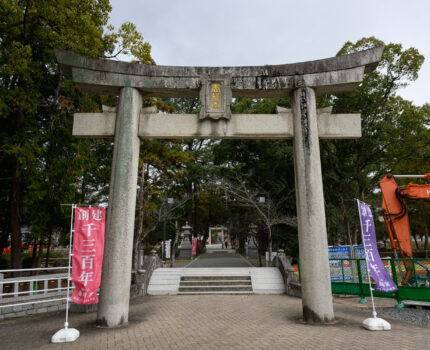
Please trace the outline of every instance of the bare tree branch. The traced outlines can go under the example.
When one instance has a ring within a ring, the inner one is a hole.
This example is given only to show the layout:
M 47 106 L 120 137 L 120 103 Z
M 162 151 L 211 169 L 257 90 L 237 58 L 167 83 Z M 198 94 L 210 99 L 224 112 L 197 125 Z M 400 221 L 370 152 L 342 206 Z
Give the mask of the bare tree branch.
M 218 179 L 213 182 L 214 186 L 222 190 L 236 201 L 237 204 L 249 207 L 254 209 L 267 229 L 268 233 L 269 253 L 269 261 L 271 261 L 272 251 L 272 227 L 281 224 L 293 227 L 297 227 L 297 218 L 285 215 L 281 209 L 281 208 L 286 199 L 276 200 L 266 191 L 257 184 L 251 184 L 244 178 L 236 174 L 231 180 L 222 179 Z M 265 195 L 265 203 L 263 204 L 258 202 L 258 196 Z

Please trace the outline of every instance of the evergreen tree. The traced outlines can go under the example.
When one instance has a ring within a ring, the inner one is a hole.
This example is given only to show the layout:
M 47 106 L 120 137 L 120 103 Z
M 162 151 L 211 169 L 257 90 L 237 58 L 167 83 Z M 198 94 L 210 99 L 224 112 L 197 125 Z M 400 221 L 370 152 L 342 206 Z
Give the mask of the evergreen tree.
M 111 141 L 81 141 L 71 138 L 72 114 L 77 111 L 93 112 L 100 111 L 102 102 L 116 103 L 115 98 L 102 98 L 85 94 L 74 88 L 70 79 L 63 77 L 56 62 L 54 48 L 64 49 L 91 57 L 115 56 L 118 52 L 133 55 L 137 63 L 154 64 L 150 54 L 150 45 L 145 43 L 133 24 L 125 23 L 116 32 L 112 26 L 106 27 L 111 8 L 108 0 L 59 0 L 54 2 L 47 0 L 0 0 L 0 165 L 2 180 L 1 203 L 2 217 L 9 217 L 0 224 L 0 247 L 6 245 L 10 231 L 12 251 L 12 268 L 21 268 L 21 226 L 26 225 L 31 227 L 32 233 L 42 241 L 45 237 L 49 241 L 53 233 L 61 229 L 64 222 L 64 214 L 60 210 L 60 204 L 79 200 L 91 202 L 96 197 L 102 196 L 110 170 L 107 154 L 111 152 Z

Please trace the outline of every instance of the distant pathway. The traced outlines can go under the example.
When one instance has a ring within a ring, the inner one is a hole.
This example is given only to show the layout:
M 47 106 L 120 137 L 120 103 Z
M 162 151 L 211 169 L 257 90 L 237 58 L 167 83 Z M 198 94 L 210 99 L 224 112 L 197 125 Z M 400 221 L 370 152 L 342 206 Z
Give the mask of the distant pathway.
M 249 267 L 255 267 L 238 253 L 233 253 L 227 252 L 218 252 L 206 253 L 201 255 L 196 259 L 189 264 L 184 267 L 188 268 L 224 268 Z

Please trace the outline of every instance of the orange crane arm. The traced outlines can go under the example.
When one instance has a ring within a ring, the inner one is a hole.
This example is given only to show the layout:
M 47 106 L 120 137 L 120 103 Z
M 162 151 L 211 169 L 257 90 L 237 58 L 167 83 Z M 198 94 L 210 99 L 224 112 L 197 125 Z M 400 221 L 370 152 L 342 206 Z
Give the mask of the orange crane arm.
M 393 251 L 397 250 L 395 239 L 397 240 L 400 252 L 403 258 L 412 258 L 412 246 L 411 242 L 409 222 L 406 203 L 406 199 L 430 199 L 430 184 L 421 185 L 413 184 L 409 184 L 399 188 L 392 174 L 387 174 L 379 183 L 382 193 L 382 211 Z M 430 174 L 426 174 L 422 177 L 430 180 Z
M 387 174 L 379 183 L 382 193 L 382 211 L 393 251 L 397 251 L 397 247 L 394 238 L 397 240 L 402 257 L 407 258 L 412 258 L 412 246 L 410 236 L 410 232 L 408 214 L 406 208 L 405 199 L 401 198 L 400 201 L 396 194 L 398 186 L 391 174 Z
M 403 187 L 399 188 L 399 190 L 398 191 L 401 197 L 409 199 L 430 199 L 430 185 L 426 184 L 425 185 L 421 185 L 409 183 L 409 184 Z

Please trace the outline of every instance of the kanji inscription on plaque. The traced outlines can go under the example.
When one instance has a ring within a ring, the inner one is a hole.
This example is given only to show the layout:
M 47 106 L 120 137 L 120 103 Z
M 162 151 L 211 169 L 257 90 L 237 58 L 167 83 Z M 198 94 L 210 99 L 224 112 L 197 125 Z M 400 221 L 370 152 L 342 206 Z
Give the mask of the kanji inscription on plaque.
M 200 96 L 201 104 L 200 119 L 210 118 L 215 120 L 223 118 L 227 119 L 231 119 L 231 113 L 230 106 L 232 97 L 231 86 L 230 88 L 231 77 L 228 75 L 203 75 L 200 77 L 201 81 L 201 85 Z

